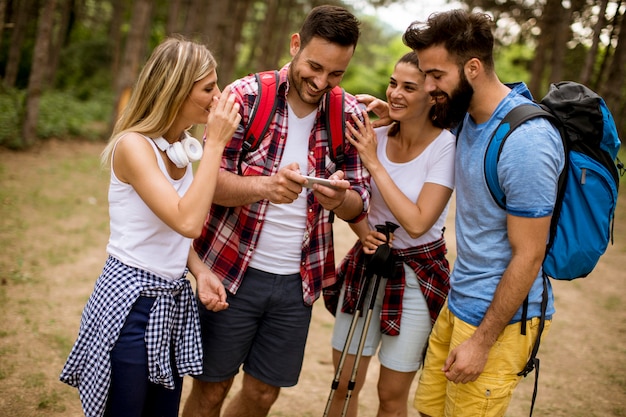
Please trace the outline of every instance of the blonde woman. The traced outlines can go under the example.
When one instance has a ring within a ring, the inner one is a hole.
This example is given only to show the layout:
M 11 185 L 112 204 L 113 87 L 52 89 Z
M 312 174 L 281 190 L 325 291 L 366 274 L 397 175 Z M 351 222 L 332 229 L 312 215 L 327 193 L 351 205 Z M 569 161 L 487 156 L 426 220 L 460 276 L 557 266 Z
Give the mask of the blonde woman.
M 199 236 L 213 197 L 222 151 L 240 122 L 239 109 L 227 87 L 222 94 L 217 83 L 216 62 L 206 46 L 179 38 L 168 38 L 155 49 L 140 74 L 127 106 L 116 125 L 111 138 L 102 155 L 103 164 L 112 168 L 109 191 L 110 237 L 107 247 L 108 259 L 83 312 L 78 338 L 61 374 L 60 380 L 78 388 L 85 416 L 178 416 L 183 375 L 199 373 L 202 368 L 202 354 L 197 311 L 190 282 L 186 278 L 188 264 L 200 263 L 195 269 L 199 298 L 208 308 L 217 311 L 227 307 L 223 286 L 190 249 L 192 238 Z M 206 124 L 204 147 L 186 132 L 193 124 Z M 195 176 L 190 163 L 199 160 Z

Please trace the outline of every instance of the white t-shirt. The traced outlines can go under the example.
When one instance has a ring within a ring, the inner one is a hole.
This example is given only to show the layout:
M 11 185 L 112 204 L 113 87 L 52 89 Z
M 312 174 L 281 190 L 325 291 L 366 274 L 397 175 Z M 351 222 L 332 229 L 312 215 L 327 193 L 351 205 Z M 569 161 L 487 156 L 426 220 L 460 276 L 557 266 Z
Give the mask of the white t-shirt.
M 274 204 L 270 202 L 256 248 L 248 266 L 267 272 L 284 275 L 299 273 L 301 264 L 303 236 L 306 228 L 307 210 L 307 190 L 305 187 L 296 200 L 290 204 Z M 303 118 L 298 118 L 288 105 L 288 135 L 280 164 L 281 168 L 294 162 L 298 163 L 302 174 L 306 174 L 308 169 L 308 145 L 317 112 L 316 109 Z
M 389 126 L 376 129 L 378 141 L 377 155 L 381 163 L 399 188 L 411 201 L 416 202 L 425 182 L 439 184 L 454 190 L 455 136 L 445 129 L 437 138 L 427 146 L 421 154 L 409 162 L 399 163 L 390 161 L 386 153 Z M 436 222 L 430 230 L 416 239 L 410 237 L 403 228 L 398 228 L 394 233 L 393 247 L 400 249 L 404 249 L 424 244 L 438 240 L 441 236 L 448 210 L 448 204 Z M 390 221 L 400 224 L 385 203 L 373 177 L 371 183 L 371 202 L 368 216 L 370 227 Z

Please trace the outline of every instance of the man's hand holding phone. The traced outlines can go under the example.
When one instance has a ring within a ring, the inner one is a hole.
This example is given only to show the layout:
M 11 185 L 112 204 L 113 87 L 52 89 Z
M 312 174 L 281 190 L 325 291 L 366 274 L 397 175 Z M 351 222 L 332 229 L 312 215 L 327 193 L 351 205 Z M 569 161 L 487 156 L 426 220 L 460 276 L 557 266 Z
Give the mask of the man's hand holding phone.
M 328 179 L 311 176 L 303 175 L 301 176 L 307 181 L 301 186 L 306 188 L 315 189 L 314 185 L 317 184 L 323 186 L 328 187 L 334 190 L 346 190 L 350 188 L 350 184 L 347 180 L 331 178 Z
M 306 188 L 313 188 L 314 184 L 317 184 L 332 188 L 336 188 L 333 182 L 335 182 L 338 180 L 332 180 L 321 178 L 310 176 L 303 175 L 302 177 L 306 179 L 306 181 L 302 186 Z

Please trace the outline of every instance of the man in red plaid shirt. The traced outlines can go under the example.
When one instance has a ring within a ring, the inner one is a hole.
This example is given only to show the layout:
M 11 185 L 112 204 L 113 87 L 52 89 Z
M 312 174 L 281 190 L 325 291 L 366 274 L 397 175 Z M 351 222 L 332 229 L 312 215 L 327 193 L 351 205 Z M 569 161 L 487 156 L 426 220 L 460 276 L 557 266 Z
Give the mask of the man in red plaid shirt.
M 333 6 L 319 6 L 310 12 L 299 32 L 292 35 L 290 45 L 292 60 L 279 71 L 277 107 L 267 134 L 257 148 L 242 155 L 244 127 L 248 125 L 259 88 L 254 75 L 233 82 L 232 90 L 241 106 L 242 123 L 225 150 L 213 205 L 201 236 L 195 240 L 194 247 L 204 265 L 190 265 L 191 273 L 207 273 L 206 266 L 222 280 L 227 291 L 228 308 L 215 314 L 198 303 L 202 329 L 204 359 L 203 374 L 195 376 L 192 390 L 184 408 L 184 416 L 219 416 L 225 398 L 242 363 L 244 372 L 242 389 L 228 404 L 223 416 L 266 416 L 279 394 L 280 388 L 295 385 L 300 374 L 313 303 L 324 288 L 335 281 L 335 262 L 333 251 L 332 220 L 335 216 L 347 221 L 358 221 L 366 214 L 369 204 L 369 175 L 362 165 L 356 150 L 344 138 L 344 160 L 340 167 L 329 156 L 324 97 L 331 89 L 339 84 L 353 55 L 360 33 L 358 20 L 344 8 Z M 349 121 L 353 113 L 362 118 L 356 98 L 346 93 L 343 108 Z M 331 179 L 331 186 L 311 185 L 302 175 Z

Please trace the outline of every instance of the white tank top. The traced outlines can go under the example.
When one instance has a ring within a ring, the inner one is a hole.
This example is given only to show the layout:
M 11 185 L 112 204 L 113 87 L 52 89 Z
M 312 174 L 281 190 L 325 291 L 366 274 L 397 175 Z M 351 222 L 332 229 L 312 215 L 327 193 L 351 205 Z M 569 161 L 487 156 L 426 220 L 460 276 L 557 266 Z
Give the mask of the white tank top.
M 249 266 L 266 272 L 283 275 L 299 273 L 301 263 L 303 238 L 306 227 L 307 211 L 307 190 L 305 187 L 296 200 L 290 204 L 269 204 L 256 248 L 250 262 Z M 306 174 L 308 169 L 308 145 L 317 112 L 313 111 L 308 115 L 302 118 L 298 118 L 288 105 L 288 132 L 287 139 L 280 164 L 280 168 L 293 162 L 298 162 L 301 174 Z
M 109 191 L 110 236 L 107 248 L 108 253 L 127 265 L 149 271 L 161 277 L 171 280 L 180 278 L 185 271 L 191 240 L 183 236 L 169 227 L 153 213 L 136 192 L 132 186 L 119 180 L 114 173 L 113 166 L 114 148 L 111 159 L 111 177 Z M 185 194 L 193 179 L 193 172 L 190 163 L 183 177 L 177 181 L 170 177 L 161 156 L 155 144 L 151 139 L 146 138 L 153 148 L 156 155 L 159 168 L 181 197 Z

